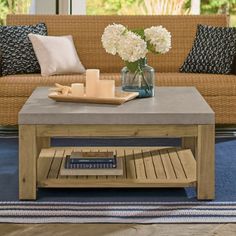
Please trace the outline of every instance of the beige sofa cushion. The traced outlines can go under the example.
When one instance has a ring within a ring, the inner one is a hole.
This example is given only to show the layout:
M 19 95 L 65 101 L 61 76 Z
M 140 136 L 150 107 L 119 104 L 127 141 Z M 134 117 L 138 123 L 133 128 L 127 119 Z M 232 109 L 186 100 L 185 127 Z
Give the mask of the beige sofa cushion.
M 157 85 L 162 86 L 193 86 L 197 88 L 201 93 L 204 96 L 235 96 L 236 94 L 236 75 L 231 75 L 209 74 L 187 73 L 159 73 L 161 74 L 157 74 L 156 81 L 157 81 Z
M 156 73 L 156 85 L 161 86 L 195 86 L 200 91 L 202 95 L 207 96 L 236 96 L 236 75 L 217 75 L 211 74 L 177 73 Z M 68 85 L 72 83 L 85 81 L 85 74 L 71 75 L 58 75 L 47 77 L 43 77 L 38 74 L 31 74 L 29 75 L 21 75 L 5 76 L 0 78 L 0 91 L 1 97 L 22 97 L 29 96 L 36 87 L 41 86 L 52 86 L 57 83 Z M 101 79 L 114 79 L 116 82 L 116 86 L 120 85 L 120 73 L 101 73 Z

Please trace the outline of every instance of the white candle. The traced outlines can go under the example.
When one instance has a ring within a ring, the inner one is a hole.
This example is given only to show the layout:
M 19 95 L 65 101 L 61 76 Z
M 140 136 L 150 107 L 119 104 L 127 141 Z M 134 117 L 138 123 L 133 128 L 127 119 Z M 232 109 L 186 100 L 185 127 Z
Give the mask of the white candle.
M 72 96 L 76 96 L 80 97 L 84 96 L 84 84 L 82 83 L 73 83 L 71 86 L 71 88 Z
M 111 98 L 115 96 L 115 81 L 113 80 L 100 80 L 98 84 L 97 91 L 97 96 L 101 98 L 101 97 L 106 98 Z
M 99 81 L 99 77 L 100 71 L 99 69 L 87 69 L 86 72 L 86 96 L 89 97 L 96 97 L 97 95 L 97 85 Z

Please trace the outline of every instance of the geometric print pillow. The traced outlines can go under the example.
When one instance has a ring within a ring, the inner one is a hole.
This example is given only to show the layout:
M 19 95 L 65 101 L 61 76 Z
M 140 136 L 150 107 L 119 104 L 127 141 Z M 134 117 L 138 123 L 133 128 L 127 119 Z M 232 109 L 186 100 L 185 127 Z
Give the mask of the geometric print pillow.
M 183 64 L 180 69 L 180 72 L 206 73 L 223 74 L 229 74 L 231 73 L 233 61 L 236 54 L 236 28 L 224 27 L 216 27 L 204 25 L 197 25 L 197 31 L 193 46 Z
M 43 35 L 47 35 L 47 28 L 44 23 L 40 23 L 36 25 L 26 26 L 0 26 L 0 48 L 2 59 L 2 75 L 6 75 L 28 73 L 36 73 L 40 72 L 40 67 L 34 52 L 31 42 L 28 37 L 28 33 L 33 33 Z
M 235 74 L 236 76 L 236 55 L 235 55 L 233 63 L 231 68 L 233 69 L 231 70 L 232 74 Z
M 2 76 L 2 57 L 1 48 L 0 51 L 0 76 Z

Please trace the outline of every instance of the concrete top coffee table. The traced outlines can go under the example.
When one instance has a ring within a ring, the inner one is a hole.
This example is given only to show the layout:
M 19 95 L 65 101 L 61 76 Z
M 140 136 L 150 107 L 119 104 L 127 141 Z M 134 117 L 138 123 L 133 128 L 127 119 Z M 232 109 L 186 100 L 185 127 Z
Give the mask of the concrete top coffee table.
M 191 87 L 158 87 L 154 98 L 136 99 L 121 105 L 86 104 L 80 103 L 59 103 L 48 98 L 48 88 L 37 88 L 22 108 L 19 114 L 19 190 L 19 199 L 36 199 L 36 191 L 38 187 L 176 187 L 197 186 L 197 199 L 214 199 L 215 190 L 214 185 L 214 166 L 215 118 L 213 111 L 195 88 Z M 50 137 L 74 137 L 182 137 L 182 149 L 157 147 L 133 148 L 118 148 L 110 147 L 105 150 L 115 150 L 118 155 L 124 157 L 124 176 L 101 176 L 95 177 L 89 176 L 79 177 L 73 176 L 65 178 L 59 174 L 60 166 L 65 155 L 71 152 L 73 148 L 50 148 Z

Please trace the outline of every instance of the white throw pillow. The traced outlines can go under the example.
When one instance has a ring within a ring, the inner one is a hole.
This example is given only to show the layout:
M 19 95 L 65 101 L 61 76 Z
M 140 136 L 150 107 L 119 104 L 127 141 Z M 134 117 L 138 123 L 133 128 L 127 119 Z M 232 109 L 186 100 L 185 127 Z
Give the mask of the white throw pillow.
M 72 35 L 64 36 L 43 36 L 35 34 L 29 34 L 28 36 L 32 44 L 37 58 L 41 68 L 41 76 L 47 76 L 59 74 L 81 73 L 85 73 L 85 69 L 80 60 L 78 56 L 74 45 Z

